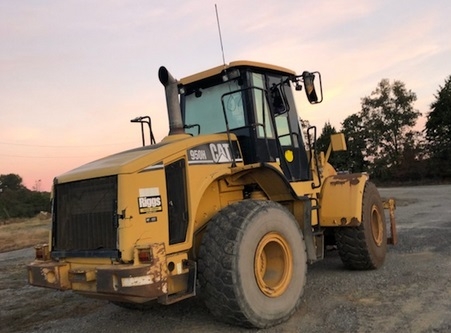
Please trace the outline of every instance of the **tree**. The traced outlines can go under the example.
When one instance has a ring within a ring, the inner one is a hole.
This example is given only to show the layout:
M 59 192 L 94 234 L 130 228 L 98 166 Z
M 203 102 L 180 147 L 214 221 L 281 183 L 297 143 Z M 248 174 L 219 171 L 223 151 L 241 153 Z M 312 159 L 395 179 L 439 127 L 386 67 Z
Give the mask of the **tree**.
M 392 172 L 393 179 L 397 181 L 417 181 L 428 177 L 428 173 L 426 163 L 427 160 L 425 155 L 424 138 L 419 131 L 411 131 L 406 134 L 405 141 L 402 152 L 402 156 L 399 164 Z
M 337 130 L 329 123 L 331 122 L 326 122 L 324 126 L 320 135 L 316 141 L 316 150 L 318 153 L 322 151 L 322 152 L 326 152 L 330 144 L 332 134 L 336 134 Z M 332 152 L 330 157 L 329 162 L 335 169 L 344 171 L 348 171 L 346 160 L 346 152 Z
M 374 176 L 379 179 L 384 180 L 390 179 L 392 171 L 396 169 L 401 163 L 403 159 L 404 150 L 410 143 L 410 139 L 417 136 L 418 132 L 413 131 L 412 129 L 421 113 L 413 108 L 413 104 L 416 100 L 416 94 L 406 88 L 403 82 L 396 80 L 391 85 L 389 79 L 382 79 L 370 96 L 362 97 L 361 106 L 361 111 L 353 117 L 348 117 L 343 124 L 344 132 L 348 131 L 354 141 L 355 147 L 352 149 L 362 149 L 361 152 L 364 159 L 368 164 L 368 171 Z
M 425 126 L 426 138 L 426 142 L 430 156 L 431 168 L 438 175 L 442 177 L 451 177 L 451 74 L 445 81 L 444 87 L 440 86 L 435 96 L 436 100 L 431 105 L 431 110 L 427 116 L 427 121 Z
M 5 191 L 3 190 L 9 189 L 13 191 L 17 191 L 26 187 L 22 184 L 23 180 L 19 175 L 10 173 L 12 174 L 0 175 L 0 192 Z
M 304 120 L 300 118 L 298 118 L 299 123 L 303 134 L 307 150 L 311 148 L 307 146 L 308 141 L 309 142 L 313 142 L 314 140 L 314 139 L 313 135 L 309 135 L 309 131 L 308 131 L 311 126 L 309 120 Z
M 366 132 L 360 114 L 352 114 L 345 119 L 342 124 L 342 131 L 345 135 L 347 144 L 348 156 L 346 164 L 346 169 L 352 172 L 363 172 L 368 170 L 368 162 L 369 161 L 365 160 L 366 144 L 365 140 L 366 138 Z
M 330 142 L 330 136 L 337 133 L 336 129 L 329 123 L 331 122 L 326 122 L 319 137 L 317 139 L 316 144 L 316 148 L 319 153 L 321 151 L 326 152 L 329 146 Z
M 9 174 L 5 175 L 0 175 L 0 219 L 5 219 L 21 217 L 30 217 L 34 216 L 41 211 L 48 211 L 50 207 L 50 194 L 47 192 L 43 192 L 31 191 L 22 184 L 22 179 L 19 175 L 13 174 Z

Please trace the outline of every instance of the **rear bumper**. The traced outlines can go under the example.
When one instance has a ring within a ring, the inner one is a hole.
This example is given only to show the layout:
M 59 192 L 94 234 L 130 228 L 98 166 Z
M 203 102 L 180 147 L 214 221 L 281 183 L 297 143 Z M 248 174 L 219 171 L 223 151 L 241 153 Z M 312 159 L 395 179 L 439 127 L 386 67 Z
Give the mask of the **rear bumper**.
M 135 296 L 147 298 L 156 298 L 165 295 L 168 291 L 167 276 L 159 269 L 151 265 L 144 265 L 136 267 L 120 267 L 114 266 L 97 268 L 97 292 L 114 295 Z
M 56 289 L 62 290 L 66 290 L 71 289 L 71 284 L 68 279 L 69 273 L 70 265 L 66 263 L 59 263 L 51 261 L 40 261 L 36 260 L 27 266 L 28 272 L 28 282 L 32 285 Z
M 164 247 L 162 244 L 152 244 L 153 258 L 151 263 L 147 264 L 88 265 L 76 264 L 69 262 L 43 261 L 37 260 L 27 265 L 28 273 L 28 281 L 31 285 L 61 290 L 72 290 L 108 299 L 115 300 L 123 298 L 137 297 L 147 300 L 154 299 L 168 294 L 168 272 L 166 262 Z

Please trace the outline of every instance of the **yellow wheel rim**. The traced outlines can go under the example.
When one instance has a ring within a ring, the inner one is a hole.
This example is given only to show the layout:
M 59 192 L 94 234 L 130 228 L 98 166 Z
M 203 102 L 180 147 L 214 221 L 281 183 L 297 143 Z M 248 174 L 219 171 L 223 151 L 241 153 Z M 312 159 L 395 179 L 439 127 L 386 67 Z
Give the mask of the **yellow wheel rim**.
M 383 242 L 384 231 L 382 219 L 376 206 L 377 205 L 373 205 L 372 207 L 371 214 L 371 230 L 373 238 L 377 246 L 380 246 Z
M 291 249 L 285 239 L 279 234 L 275 232 L 272 232 L 265 235 L 260 241 L 256 250 L 254 262 L 254 270 L 257 284 L 263 294 L 269 297 L 277 297 L 285 292 L 292 278 L 293 262 Z

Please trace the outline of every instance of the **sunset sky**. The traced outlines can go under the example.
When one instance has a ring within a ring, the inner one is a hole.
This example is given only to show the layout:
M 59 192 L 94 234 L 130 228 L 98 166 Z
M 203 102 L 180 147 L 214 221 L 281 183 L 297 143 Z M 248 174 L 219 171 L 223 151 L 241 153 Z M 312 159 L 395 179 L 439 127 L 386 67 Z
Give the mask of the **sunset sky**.
M 346 117 L 359 111 L 361 98 L 370 95 L 381 79 L 400 80 L 419 97 L 414 106 L 425 116 L 437 90 L 451 73 L 451 1 L 447 0 L 360 0 L 245 1 L 237 0 L 134 1 L 130 0 L 64 1 L 0 0 L 0 174 L 16 173 L 22 177 L 27 187 L 50 190 L 53 177 L 92 160 L 123 150 L 142 145 L 139 124 L 130 124 L 130 119 L 143 115 L 151 116 L 156 140 L 160 140 L 168 133 L 164 89 L 157 79 L 158 68 L 164 64 L 177 79 L 222 64 L 222 59 L 214 4 L 218 5 L 226 61 L 249 60 L 271 63 L 292 69 L 299 73 L 305 70 L 321 71 L 325 101 L 319 105 L 309 105 L 303 93 L 298 93 L 297 102 L 299 115 L 321 130 L 327 120 L 338 130 Z M 425 119 L 421 118 L 416 129 L 423 129 Z

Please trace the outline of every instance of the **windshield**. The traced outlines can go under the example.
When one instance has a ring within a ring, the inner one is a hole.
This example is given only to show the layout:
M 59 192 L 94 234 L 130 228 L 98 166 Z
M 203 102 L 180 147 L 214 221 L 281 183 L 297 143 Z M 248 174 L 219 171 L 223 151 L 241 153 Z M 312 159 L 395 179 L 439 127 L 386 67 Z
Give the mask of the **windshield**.
M 217 133 L 226 131 L 226 125 L 224 116 L 222 103 L 224 103 L 226 113 L 229 125 L 229 129 L 232 129 L 245 126 L 243 95 L 242 91 L 235 92 L 231 94 L 227 94 L 221 102 L 221 98 L 224 94 L 241 89 L 236 79 L 217 85 L 197 90 L 185 96 L 184 111 L 184 122 L 186 127 L 185 132 L 193 135 L 204 134 Z

